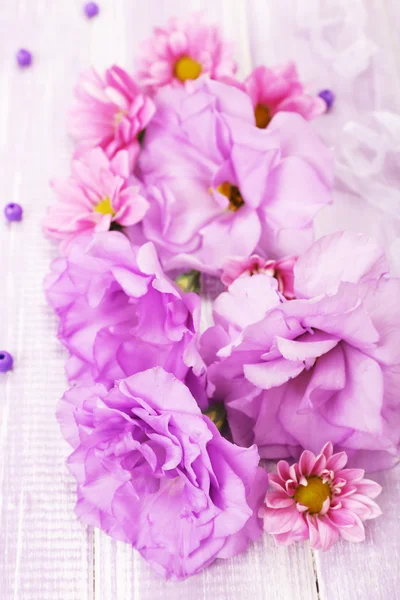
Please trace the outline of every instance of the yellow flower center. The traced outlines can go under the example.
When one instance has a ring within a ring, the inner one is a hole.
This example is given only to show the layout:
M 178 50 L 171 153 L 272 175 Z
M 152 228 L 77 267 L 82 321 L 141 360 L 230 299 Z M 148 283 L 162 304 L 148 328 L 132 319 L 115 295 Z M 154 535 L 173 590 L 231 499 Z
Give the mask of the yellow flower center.
M 255 114 L 256 126 L 263 129 L 266 128 L 269 123 L 271 119 L 271 115 L 269 109 L 266 105 L 261 104 L 257 104 L 255 108 Z
M 126 110 L 121 110 L 117 112 L 114 117 L 114 124 L 116 128 L 119 124 L 120 124 L 122 120 L 128 113 Z
M 244 205 L 244 201 L 241 195 L 240 191 L 238 187 L 233 185 L 228 182 L 225 182 L 217 187 L 217 191 L 229 199 L 229 204 L 228 209 L 232 211 L 237 211 L 240 207 Z
M 295 501 L 307 507 L 312 514 L 317 514 L 321 511 L 324 501 L 329 497 L 331 497 L 331 490 L 328 483 L 324 483 L 320 477 L 316 476 L 307 477 L 307 485 L 299 485 L 296 490 L 294 496 Z
M 106 197 L 101 200 L 98 203 L 94 208 L 94 211 L 100 213 L 104 215 L 108 215 L 109 213 L 113 218 L 116 214 L 111 204 L 111 202 L 110 198 Z
M 181 288 L 183 292 L 187 293 L 190 292 L 199 293 L 200 289 L 200 279 L 201 273 L 198 271 L 193 269 L 178 276 L 175 281 L 177 285 Z
M 174 70 L 174 74 L 176 78 L 183 82 L 187 80 L 193 80 L 197 79 L 200 75 L 202 71 L 202 65 L 198 62 L 187 56 L 184 56 L 177 60 L 175 64 Z
M 226 420 L 226 411 L 223 402 L 218 402 L 209 406 L 203 413 L 205 415 L 215 424 L 220 432 L 223 427 Z

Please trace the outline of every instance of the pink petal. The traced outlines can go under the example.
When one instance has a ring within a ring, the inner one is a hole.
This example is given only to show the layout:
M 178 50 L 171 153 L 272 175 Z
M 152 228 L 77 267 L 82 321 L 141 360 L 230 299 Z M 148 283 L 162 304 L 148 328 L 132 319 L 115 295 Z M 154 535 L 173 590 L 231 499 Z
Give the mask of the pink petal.
M 352 469 L 346 468 L 348 469 L 342 469 L 340 475 L 341 477 L 345 478 L 348 483 L 357 483 L 361 481 L 363 479 L 365 472 L 363 469 L 355 469 L 357 468 Z
M 363 479 L 357 483 L 357 492 L 362 495 L 368 496 L 368 497 L 373 499 L 377 497 L 382 491 L 382 486 L 376 482 L 372 480 L 367 479 Z
M 142 220 L 150 206 L 149 202 L 141 195 L 136 195 L 133 199 L 128 201 L 119 211 L 116 215 L 114 220 L 121 224 L 121 225 L 128 226 L 134 225 Z
M 319 549 L 321 547 L 321 543 L 320 539 L 319 532 L 315 524 L 315 517 L 312 516 L 308 514 L 307 513 L 306 518 L 309 529 L 309 534 L 310 544 L 311 548 L 315 549 Z
M 277 509 L 281 508 L 285 508 L 294 504 L 294 500 L 285 493 L 277 491 L 278 492 L 269 492 L 266 496 L 265 500 L 268 507 Z
M 274 535 L 275 543 L 282 545 L 288 545 L 294 542 L 308 539 L 309 535 L 308 527 L 306 522 L 305 522 L 304 518 L 300 518 L 293 527 L 290 531 L 283 533 Z
M 318 455 L 315 461 L 315 463 L 312 470 L 312 474 L 320 475 L 325 469 L 326 465 L 326 458 L 324 454 L 319 454 L 321 455 Z
M 331 500 L 329 496 L 328 496 L 323 503 L 320 513 L 321 515 L 325 515 L 329 510 L 330 508 Z
M 280 478 L 284 481 L 291 478 L 290 466 L 288 462 L 284 460 L 280 460 L 277 464 L 277 473 Z
M 349 497 L 343 498 L 342 502 L 344 507 L 351 510 L 362 520 L 374 519 L 382 514 L 382 512 L 378 505 L 371 499 L 367 497 L 360 494 L 354 494 Z
M 322 453 L 326 458 L 327 460 L 332 456 L 333 452 L 333 446 L 332 442 L 327 442 L 323 447 L 321 451 L 321 455 Z
M 175 56 L 177 56 L 187 51 L 187 39 L 185 35 L 182 31 L 175 31 L 171 33 L 168 40 L 169 46 Z
M 353 526 L 356 522 L 356 518 L 353 512 L 344 508 L 343 509 L 330 511 L 328 517 L 332 523 L 339 527 L 349 527 Z
M 128 178 L 130 173 L 129 164 L 130 164 L 129 159 L 129 155 L 126 150 L 118 151 L 111 161 L 111 166 L 114 173 L 126 179 Z
M 330 470 L 337 472 L 341 470 L 347 463 L 348 458 L 346 452 L 342 451 L 342 452 L 332 455 L 327 462 L 326 467 L 329 471 Z
M 341 528 L 339 530 L 340 536 L 347 541 L 351 542 L 356 543 L 364 541 L 365 537 L 365 530 L 361 521 L 357 516 L 356 520 L 356 524 L 351 527 Z
M 302 454 L 299 461 L 299 470 L 302 475 L 306 476 L 310 475 L 313 469 L 315 462 L 315 456 L 311 451 L 307 450 L 305 450 Z
M 264 530 L 269 533 L 274 534 L 284 533 L 292 529 L 298 518 L 301 518 L 293 503 L 292 506 L 280 509 L 272 509 L 266 508 L 263 515 L 264 526 Z
M 285 483 L 285 481 L 280 478 L 279 475 L 273 474 L 269 474 L 269 482 L 271 486 L 279 491 L 282 490 L 286 492 Z
M 317 523 L 319 535 L 320 546 L 323 551 L 327 550 L 337 541 L 339 537 L 339 533 L 335 527 L 330 524 L 328 520 L 323 517 L 317 519 Z
M 161 61 L 153 62 L 149 69 L 149 73 L 155 83 L 163 83 L 167 81 L 172 75 L 172 70 L 170 62 L 159 60 Z

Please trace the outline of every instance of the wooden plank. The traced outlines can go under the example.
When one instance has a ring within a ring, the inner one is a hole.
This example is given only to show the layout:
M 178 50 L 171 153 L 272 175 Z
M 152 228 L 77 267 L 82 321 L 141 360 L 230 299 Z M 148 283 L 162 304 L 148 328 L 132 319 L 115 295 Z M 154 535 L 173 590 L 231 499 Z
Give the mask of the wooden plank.
M 311 554 L 307 545 L 299 545 L 288 548 L 275 546 L 271 536 L 264 536 L 259 542 L 252 545 L 246 553 L 227 561 L 218 561 L 199 574 L 183 582 L 166 582 L 156 575 L 134 550 L 123 544 L 112 541 L 101 532 L 96 532 L 95 544 L 96 584 L 96 600 L 122 599 L 131 598 L 135 600 L 205 600 L 212 597 L 218 600 L 262 600 L 266 599 L 287 600 L 318 600 Z
M 66 3 L 56 11 L 45 3 L 3 0 L 1 5 L 0 68 L 0 180 L 2 184 L 1 211 L 7 202 L 21 202 L 25 211 L 24 221 L 10 226 L 0 217 L 0 295 L 1 301 L 0 346 L 15 355 L 15 371 L 0 377 L 0 596 L 6 600 L 90 600 L 93 588 L 92 545 L 90 534 L 74 519 L 75 487 L 65 465 L 67 448 L 61 437 L 54 415 L 55 404 L 65 388 L 63 369 L 64 356 L 55 337 L 56 320 L 45 306 L 42 283 L 52 253 L 50 245 L 42 236 L 40 224 L 50 199 L 49 176 L 67 170 L 71 148 L 66 138 L 64 117 L 74 76 L 70 66 L 76 53 L 74 39 L 80 37 L 81 16 L 76 11 L 77 5 Z M 23 45 L 34 52 L 34 67 L 23 72 L 16 67 L 14 53 Z

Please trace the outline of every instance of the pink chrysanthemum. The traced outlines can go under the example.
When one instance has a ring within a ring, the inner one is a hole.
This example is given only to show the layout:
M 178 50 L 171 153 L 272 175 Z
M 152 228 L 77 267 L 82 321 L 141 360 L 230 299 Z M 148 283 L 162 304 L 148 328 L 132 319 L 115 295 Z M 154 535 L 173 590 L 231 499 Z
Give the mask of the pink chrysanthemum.
M 78 154 L 86 149 L 100 146 L 111 159 L 120 149 L 126 149 L 129 153 L 131 167 L 135 162 L 141 146 L 137 137 L 145 128 L 151 119 L 155 111 L 155 107 L 153 101 L 141 91 L 139 87 L 125 71 L 116 65 L 107 70 L 103 79 L 93 68 L 82 73 L 75 91 L 77 102 L 70 112 L 69 125 L 70 135 L 79 143 Z
M 227 259 L 223 266 L 223 271 L 221 277 L 221 281 L 227 288 L 238 278 L 244 276 L 252 276 L 259 273 L 266 274 L 276 278 L 278 282 L 278 291 L 289 300 L 295 298 L 294 287 L 294 278 L 293 269 L 297 258 L 293 256 L 287 257 L 280 260 L 268 260 L 255 254 L 246 259 L 238 257 Z
M 59 198 L 59 202 L 50 208 L 49 212 L 43 223 L 45 232 L 56 239 L 71 240 L 76 234 L 86 231 L 109 231 L 112 222 L 122 226 L 129 226 L 138 223 L 143 217 L 147 210 L 149 205 L 147 201 L 140 193 L 140 187 L 134 178 L 130 176 L 129 157 L 126 151 L 119 151 L 111 161 L 99 147 L 86 153 L 79 159 L 72 161 L 71 178 L 64 180 L 56 180 L 52 182 L 52 186 Z
M 317 457 L 307 449 L 303 452 L 298 463 L 291 466 L 285 461 L 280 461 L 277 466 L 277 474 L 269 474 L 269 481 L 274 490 L 266 494 L 265 506 L 260 509 L 260 515 L 264 520 L 264 529 L 273 535 L 277 543 L 287 545 L 293 542 L 310 539 L 311 548 L 328 550 L 340 537 L 350 542 L 362 542 L 365 538 L 363 521 L 375 518 L 381 514 L 381 510 L 372 499 L 378 496 L 382 489 L 380 485 L 370 479 L 364 479 L 364 469 L 345 469 L 348 455 L 344 452 L 333 454 L 333 446 L 329 441 Z
M 223 41 L 219 28 L 202 23 L 201 16 L 195 14 L 185 22 L 172 18 L 166 28 L 155 28 L 153 37 L 142 45 L 142 55 L 139 60 L 137 76 L 142 85 L 154 92 L 159 88 L 169 84 L 177 86 L 182 85 L 185 81 L 197 79 L 201 74 L 207 74 L 213 79 L 219 79 L 233 77 L 237 69 L 237 65 L 232 56 L 232 45 Z
M 302 84 L 299 80 L 295 64 L 291 62 L 281 67 L 270 68 L 263 66 L 256 67 L 245 82 L 245 88 L 253 103 L 257 127 L 266 128 L 272 117 L 280 111 L 295 112 L 307 120 L 313 119 L 326 111 L 326 103 L 318 96 L 314 97 L 306 93 Z

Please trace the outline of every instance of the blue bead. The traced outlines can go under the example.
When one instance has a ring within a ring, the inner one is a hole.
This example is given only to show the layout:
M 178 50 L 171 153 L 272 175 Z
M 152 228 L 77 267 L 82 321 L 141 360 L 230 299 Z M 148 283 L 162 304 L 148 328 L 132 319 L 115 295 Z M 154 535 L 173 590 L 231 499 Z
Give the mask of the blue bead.
M 21 221 L 22 219 L 23 214 L 23 210 L 21 206 L 19 204 L 15 203 L 10 203 L 5 206 L 4 212 L 6 219 L 11 222 L 14 221 Z
M 9 352 L 5 351 L 1 351 L 0 349 L 0 372 L 6 372 L 12 369 L 13 367 L 13 358 Z
M 20 49 L 17 53 L 16 57 L 17 59 L 18 64 L 21 68 L 25 68 L 31 65 L 32 61 L 32 55 L 28 50 L 24 49 Z
M 335 99 L 335 95 L 333 91 L 329 89 L 323 89 L 325 90 L 320 91 L 318 95 L 320 97 L 324 100 L 327 106 L 327 111 L 331 108 L 333 104 Z
M 84 11 L 86 15 L 88 18 L 92 18 L 98 15 L 99 11 L 99 9 L 98 5 L 94 2 L 88 2 L 84 7 Z

